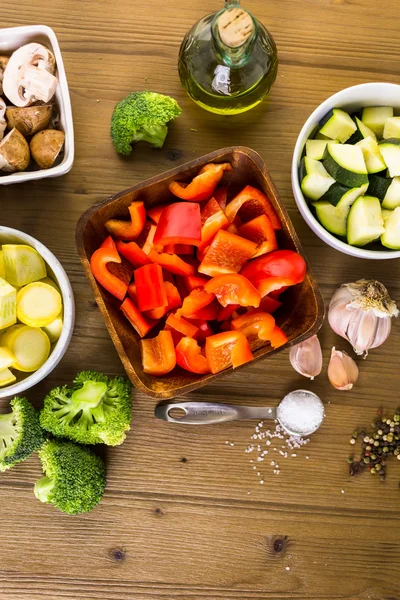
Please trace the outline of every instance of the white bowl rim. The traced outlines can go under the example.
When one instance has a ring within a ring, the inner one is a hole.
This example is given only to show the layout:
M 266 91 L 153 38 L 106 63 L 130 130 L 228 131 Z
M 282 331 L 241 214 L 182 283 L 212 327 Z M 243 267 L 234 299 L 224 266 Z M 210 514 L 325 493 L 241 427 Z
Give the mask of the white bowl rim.
M 329 232 L 320 224 L 311 211 L 305 199 L 300 186 L 298 169 L 305 142 L 302 141 L 304 134 L 311 126 L 315 127 L 321 118 L 316 119 L 316 115 L 326 113 L 334 106 L 340 106 L 340 101 L 352 90 L 361 91 L 367 88 L 372 89 L 375 87 L 390 89 L 397 92 L 400 98 L 400 85 L 392 83 L 382 82 L 369 82 L 345 88 L 334 94 L 329 97 L 314 110 L 304 124 L 298 136 L 293 154 L 291 175 L 293 192 L 297 206 L 302 216 L 308 225 L 317 236 L 323 241 L 340 252 L 359 258 L 378 260 L 383 260 L 400 258 L 400 251 L 382 250 L 368 250 L 350 245 L 342 241 Z
M 60 362 L 67 350 L 73 334 L 75 319 L 75 305 L 72 287 L 65 271 L 61 264 L 54 254 L 43 244 L 35 238 L 19 230 L 0 225 L 0 235 L 3 235 L 18 238 L 21 242 L 31 246 L 36 249 L 53 272 L 56 278 L 56 282 L 60 288 L 63 300 L 64 314 L 63 326 L 61 335 L 46 362 L 36 371 L 29 375 L 24 379 L 18 382 L 0 389 L 0 399 L 20 394 L 34 386 L 48 376 Z

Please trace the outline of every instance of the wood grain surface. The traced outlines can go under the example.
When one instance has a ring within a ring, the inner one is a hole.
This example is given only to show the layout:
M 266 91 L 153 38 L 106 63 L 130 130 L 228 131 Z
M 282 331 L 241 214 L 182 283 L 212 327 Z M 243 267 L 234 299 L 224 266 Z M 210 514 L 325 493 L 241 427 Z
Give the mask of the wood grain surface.
M 307 446 L 282 463 L 279 476 L 265 466 L 262 486 L 245 450 L 255 429 L 251 421 L 197 429 L 158 422 L 152 417 L 156 401 L 135 391 L 132 430 L 122 447 L 103 449 L 108 467 L 108 487 L 100 507 L 87 515 L 70 517 L 36 501 L 31 490 L 41 471 L 37 456 L 0 476 L 0 600 L 8 600 L 289 600 L 400 600 L 400 462 L 389 463 L 387 480 L 383 483 L 367 474 L 351 480 L 348 473 L 349 438 L 355 426 L 369 426 L 380 406 L 392 412 L 399 403 L 400 322 L 396 322 L 388 342 L 360 363 L 360 381 L 352 392 L 335 392 L 324 374 L 310 385 L 290 368 L 286 351 L 193 393 L 189 398 L 252 403 L 277 402 L 288 390 L 308 386 L 325 400 L 327 416 L 323 426 Z M 400 36 L 397 0 L 248 0 L 246 4 L 270 29 L 278 45 L 281 66 L 269 101 L 245 115 L 223 118 L 202 111 L 185 96 L 178 79 L 177 60 L 180 41 L 192 23 L 221 4 L 210 0 L 164 2 L 160 0 L 107 2 L 103 0 L 36 0 L 34 11 L 31 0 L 7 0 L 1 3 L 2 27 L 43 22 L 54 28 L 59 40 L 70 87 L 76 136 L 76 158 L 73 170 L 66 177 L 0 188 L 0 220 L 3 225 L 19 228 L 40 239 L 59 257 L 68 272 L 76 296 L 77 324 L 67 356 L 49 378 L 28 394 L 38 407 L 47 389 L 68 381 L 82 368 L 124 373 L 80 265 L 74 243 L 75 225 L 81 213 L 95 202 L 176 165 L 223 146 L 248 145 L 264 157 L 292 219 L 327 302 L 338 284 L 364 276 L 380 278 L 400 302 L 399 261 L 380 262 L 357 260 L 338 253 L 316 239 L 298 213 L 291 193 L 290 164 L 295 140 L 305 119 L 320 102 L 343 87 L 370 81 L 400 82 Z M 163 150 L 137 147 L 129 160 L 116 156 L 109 137 L 110 117 L 115 103 L 129 92 L 147 88 L 175 96 L 185 112 L 172 126 Z M 345 342 L 335 337 L 326 324 L 321 334 L 326 366 L 331 345 L 349 350 Z

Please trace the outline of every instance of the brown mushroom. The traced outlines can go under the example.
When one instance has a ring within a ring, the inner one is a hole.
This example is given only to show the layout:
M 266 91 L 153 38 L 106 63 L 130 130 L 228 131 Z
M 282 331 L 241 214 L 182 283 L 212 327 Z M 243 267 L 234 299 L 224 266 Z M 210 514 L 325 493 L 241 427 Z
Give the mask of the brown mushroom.
M 3 88 L 2 84 L 4 71 L 9 60 L 9 58 L 5 56 L 0 56 L 0 95 L 4 94 L 3 93 Z
M 6 120 L 5 117 L 6 110 L 6 106 L 3 100 L 0 97 L 0 140 L 2 140 L 4 135 L 4 132 L 7 126 Z
M 30 105 L 39 100 L 48 103 L 54 95 L 57 86 L 58 80 L 55 76 L 55 58 L 51 51 L 43 45 L 36 43 L 31 43 L 21 47 L 13 53 L 8 62 L 4 71 L 3 82 L 3 90 L 5 95 L 12 104 L 18 107 L 25 107 Z
M 54 163 L 64 144 L 65 138 L 64 132 L 52 129 L 48 129 L 37 132 L 31 140 L 30 147 L 32 157 L 39 167 L 43 169 L 50 168 Z
M 39 106 L 19 107 L 7 107 L 6 112 L 7 125 L 9 129 L 16 128 L 26 137 L 32 136 L 39 131 L 48 128 L 52 115 L 53 105 L 37 105 Z
M 0 143 L 0 170 L 6 171 L 11 173 L 17 171 L 23 171 L 28 167 L 30 160 L 29 146 L 26 140 L 20 132 L 14 128 L 4 137 Z

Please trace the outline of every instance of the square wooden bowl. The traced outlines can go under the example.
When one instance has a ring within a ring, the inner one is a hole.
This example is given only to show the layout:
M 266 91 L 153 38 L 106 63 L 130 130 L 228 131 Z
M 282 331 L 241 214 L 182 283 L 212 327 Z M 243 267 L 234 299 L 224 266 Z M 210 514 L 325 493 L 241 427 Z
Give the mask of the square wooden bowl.
M 164 377 L 156 377 L 143 373 L 138 336 L 119 309 L 120 302 L 99 286 L 91 273 L 89 263 L 91 255 L 100 245 L 107 235 L 104 224 L 108 219 L 129 217 L 127 208 L 134 199 L 142 199 L 148 207 L 176 199 L 168 190 L 169 183 L 174 180 L 188 181 L 195 176 L 203 165 L 212 162 L 230 162 L 234 169 L 225 175 L 222 183 L 228 186 L 228 199 L 232 197 L 246 185 L 252 185 L 262 190 L 272 201 L 282 222 L 282 230 L 278 232 L 278 247 L 297 251 L 305 257 L 299 240 L 286 210 L 271 179 L 264 161 L 255 151 L 245 147 L 229 147 L 208 154 L 118 193 L 87 210 L 81 217 L 77 225 L 76 242 L 84 270 L 89 281 L 113 342 L 130 379 L 141 391 L 155 398 L 171 398 L 191 391 L 232 372 L 232 367 L 218 374 L 198 375 L 189 373 L 178 367 Z M 309 268 L 304 282 L 288 290 L 285 294 L 285 302 L 275 315 L 277 324 L 283 328 L 288 338 L 288 344 L 274 351 L 268 344 L 254 350 L 254 361 L 270 356 L 317 333 L 322 324 L 324 316 L 324 304 L 314 277 Z

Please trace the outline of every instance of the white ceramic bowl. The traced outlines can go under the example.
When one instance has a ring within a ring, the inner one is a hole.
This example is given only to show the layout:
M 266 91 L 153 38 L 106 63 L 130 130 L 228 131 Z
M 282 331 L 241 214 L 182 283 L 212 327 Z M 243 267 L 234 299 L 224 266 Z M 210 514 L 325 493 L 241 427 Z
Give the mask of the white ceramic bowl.
M 57 38 L 54 32 L 50 27 L 43 25 L 34 25 L 0 29 L 0 54 L 8 55 L 23 45 L 32 42 L 39 42 L 51 49 L 55 57 L 59 82 L 55 96 L 59 108 L 61 129 L 65 132 L 65 141 L 62 161 L 54 167 L 32 171 L 19 172 L 0 176 L 0 185 L 5 185 L 64 175 L 71 170 L 74 158 L 74 136 L 72 114 L 69 91 L 64 66 Z
M 299 176 L 299 166 L 305 144 L 315 128 L 323 117 L 333 108 L 341 108 L 348 111 L 353 112 L 365 106 L 393 106 L 400 115 L 400 85 L 385 83 L 366 83 L 347 88 L 333 95 L 317 107 L 305 123 L 300 133 L 295 146 L 292 164 L 292 187 L 295 199 L 300 212 L 309 226 L 318 237 L 332 247 L 343 253 L 360 258 L 373 259 L 391 259 L 400 257 L 400 251 L 380 250 L 370 250 L 351 246 L 337 238 L 326 230 L 318 221 L 312 212 L 301 190 Z
M 0 388 L 0 399 L 20 394 L 35 385 L 49 375 L 54 369 L 63 357 L 69 345 L 73 332 L 75 320 L 75 306 L 72 288 L 67 275 L 64 269 L 58 260 L 48 248 L 31 236 L 18 230 L 6 227 L 0 226 L 0 245 L 7 243 L 25 244 L 30 246 L 37 250 L 44 260 L 46 264 L 48 274 L 58 285 L 61 292 L 63 303 L 63 326 L 61 335 L 57 342 L 52 346 L 51 354 L 45 363 L 36 371 L 32 373 L 23 373 L 15 372 L 17 376 L 17 382 L 11 385 Z

